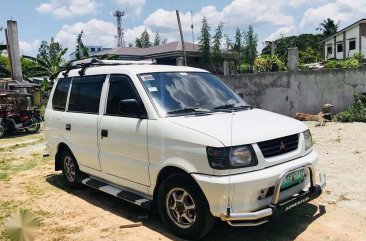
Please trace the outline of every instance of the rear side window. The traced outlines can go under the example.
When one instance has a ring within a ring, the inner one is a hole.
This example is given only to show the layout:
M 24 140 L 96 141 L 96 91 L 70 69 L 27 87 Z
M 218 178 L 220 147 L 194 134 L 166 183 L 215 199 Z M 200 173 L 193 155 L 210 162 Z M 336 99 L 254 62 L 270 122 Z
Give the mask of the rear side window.
M 67 100 L 68 93 L 71 80 L 71 78 L 62 78 L 64 79 L 59 79 L 57 86 L 54 92 L 52 102 L 52 106 L 54 110 L 65 111 L 66 104 Z
M 129 113 L 120 113 L 119 108 L 119 103 L 121 100 L 130 99 L 135 99 L 139 101 L 140 101 L 140 99 L 134 86 L 132 82 L 129 77 L 122 75 L 111 75 L 110 79 L 110 83 L 108 97 L 106 114 L 109 115 L 113 115 L 128 116 Z
M 99 106 L 102 87 L 106 76 L 98 75 L 100 76 L 95 76 L 75 77 L 72 79 L 72 83 L 69 101 L 68 111 L 73 112 L 79 112 L 84 113 L 97 114 L 99 110 Z

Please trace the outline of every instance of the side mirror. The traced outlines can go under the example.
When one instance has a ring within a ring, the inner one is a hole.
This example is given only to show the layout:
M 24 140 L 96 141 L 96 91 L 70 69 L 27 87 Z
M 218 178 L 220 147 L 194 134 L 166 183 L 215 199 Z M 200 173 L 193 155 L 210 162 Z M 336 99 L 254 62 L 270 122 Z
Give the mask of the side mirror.
M 242 92 L 236 92 L 243 100 L 244 97 L 244 93 Z
M 119 111 L 121 114 L 125 114 L 130 115 L 136 117 L 140 117 L 142 114 L 142 109 L 140 103 L 135 99 L 124 99 L 119 102 Z

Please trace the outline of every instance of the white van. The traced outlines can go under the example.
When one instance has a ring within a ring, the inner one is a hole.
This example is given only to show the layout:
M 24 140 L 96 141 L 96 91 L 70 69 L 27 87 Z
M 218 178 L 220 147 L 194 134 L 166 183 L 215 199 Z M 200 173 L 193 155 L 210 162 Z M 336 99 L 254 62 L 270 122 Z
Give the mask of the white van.
M 100 61 L 96 63 L 79 63 L 59 75 L 52 90 L 45 114 L 45 132 L 49 154 L 55 157 L 55 170 L 62 170 L 65 181 L 72 189 L 84 184 L 149 209 L 157 207 L 162 219 L 174 234 L 186 238 L 199 238 L 208 233 L 217 217 L 233 226 L 253 226 L 265 223 L 274 217 L 319 196 L 325 184 L 325 176 L 320 174 L 317 185 L 315 167 L 319 155 L 313 150 L 311 133 L 306 125 L 294 119 L 249 106 L 244 100 L 228 87 L 216 76 L 204 70 L 188 67 L 155 65 L 117 61 Z

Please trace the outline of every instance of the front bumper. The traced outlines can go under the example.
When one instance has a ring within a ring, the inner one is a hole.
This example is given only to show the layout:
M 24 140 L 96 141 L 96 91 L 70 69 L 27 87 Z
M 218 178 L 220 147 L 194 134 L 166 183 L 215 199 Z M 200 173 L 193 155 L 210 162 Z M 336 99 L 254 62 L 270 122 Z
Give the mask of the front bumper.
M 316 184 L 315 170 L 311 163 L 304 163 L 287 169 L 281 173 L 278 177 L 276 181 L 272 198 L 271 203 L 268 207 L 258 210 L 254 212 L 245 212 L 233 213 L 228 209 L 227 213 L 220 216 L 223 221 L 227 221 L 231 226 L 255 226 L 260 225 L 269 221 L 270 219 L 280 215 L 303 203 L 308 202 L 320 196 L 324 187 L 325 187 L 326 183 L 325 175 L 320 173 L 319 178 L 319 182 L 320 183 Z M 308 169 L 310 174 L 310 186 L 308 190 L 299 192 L 299 193 L 279 202 L 280 193 L 280 189 L 281 185 L 285 178 L 287 174 L 302 169 Z

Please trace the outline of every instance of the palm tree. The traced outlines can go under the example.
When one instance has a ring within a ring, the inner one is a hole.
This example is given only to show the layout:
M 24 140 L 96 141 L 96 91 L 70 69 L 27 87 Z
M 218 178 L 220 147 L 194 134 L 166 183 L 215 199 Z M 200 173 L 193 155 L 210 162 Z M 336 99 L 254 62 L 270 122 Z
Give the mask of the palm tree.
M 29 56 L 24 55 L 21 57 L 30 63 L 26 65 L 23 68 L 23 72 L 26 77 L 48 77 L 51 81 L 52 84 L 54 80 L 57 77 L 58 73 L 62 70 L 62 66 L 64 62 L 63 56 L 65 55 L 68 49 L 66 48 L 62 50 L 61 50 L 53 60 L 48 56 L 47 56 L 40 58 Z
M 329 18 L 327 18 L 327 19 L 320 23 L 318 27 L 315 29 L 318 31 L 322 31 L 324 36 L 327 37 L 328 37 L 336 33 L 337 33 L 339 26 L 340 22 L 339 20 L 336 24 L 335 21 Z

